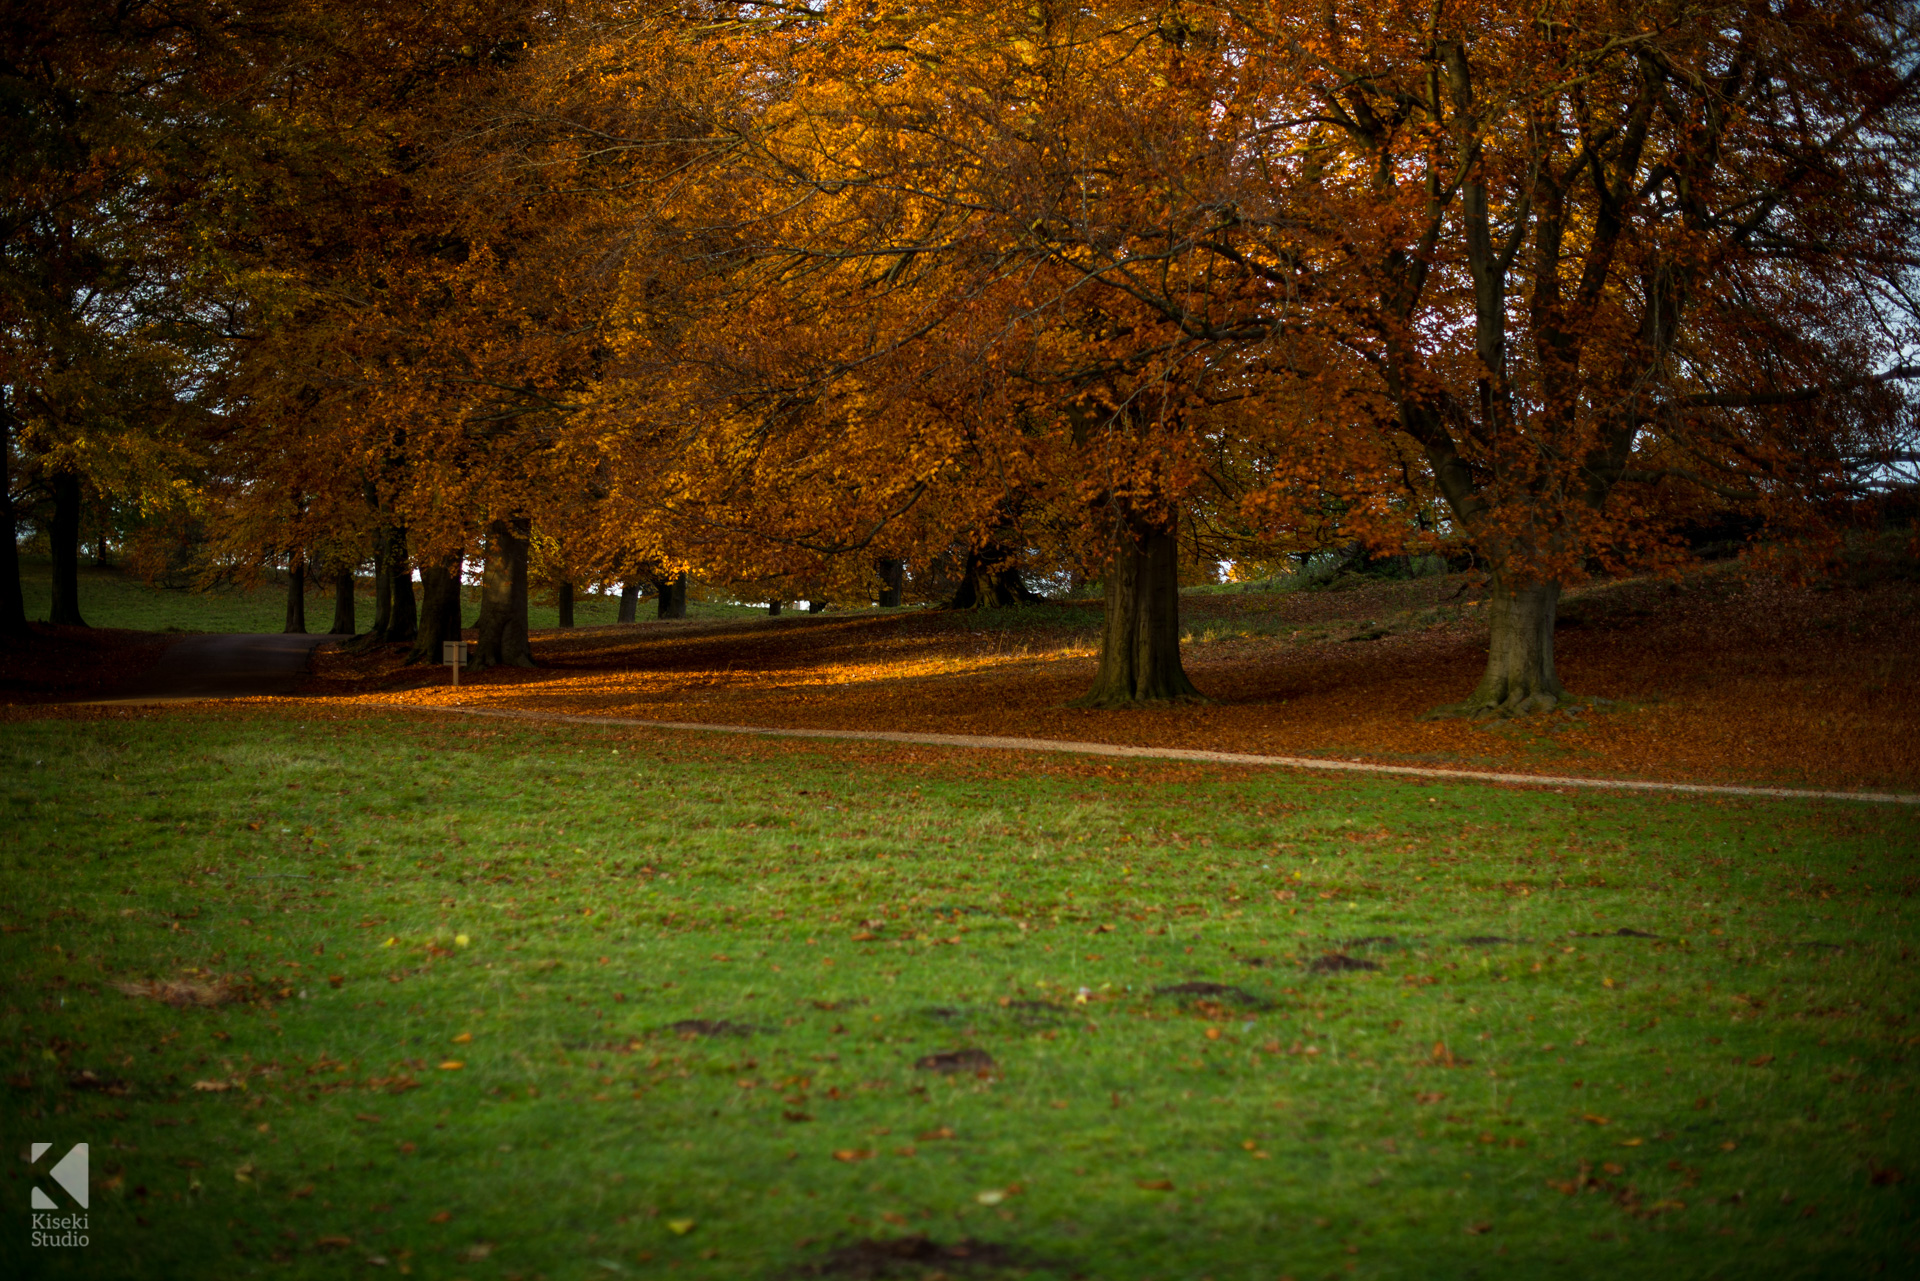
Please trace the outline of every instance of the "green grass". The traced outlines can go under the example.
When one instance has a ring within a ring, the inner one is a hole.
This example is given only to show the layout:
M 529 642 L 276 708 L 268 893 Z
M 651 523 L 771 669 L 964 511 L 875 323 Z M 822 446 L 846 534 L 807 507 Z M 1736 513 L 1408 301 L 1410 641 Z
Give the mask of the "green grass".
M 0 745 L 6 796 L 0 950 L 10 980 L 0 1020 L 7 1148 L 90 1142 L 95 1183 L 86 1249 L 30 1250 L 26 1166 L 9 1170 L 0 1275 L 63 1277 L 376 1275 L 484 1278 L 789 1277 L 861 1239 L 912 1235 L 1006 1246 L 1021 1268 L 943 1266 L 952 1277 L 1764 1277 L 1911 1274 L 1920 1149 L 1912 1100 L 1914 815 L 1871 806 L 1758 804 L 1320 779 L 1286 774 L 419 718 L 305 716 L 14 722 Z M 255 1000 L 180 1010 L 118 991 L 118 982 L 227 975 Z M 997 1064 L 987 1077 L 916 1069 L 923 1055 L 973 1048 Z M 1231 984 L 1248 1000 L 1155 995 L 1184 981 Z M 1315 974 L 1307 964 L 1336 948 L 1379 970 Z M 749 1035 L 682 1036 L 687 1019 L 740 1024 Z
M 117 569 L 83 565 L 78 579 L 81 614 L 90 626 L 161 632 L 279 632 L 284 628 L 287 592 L 284 576 L 254 589 L 227 588 L 202 591 L 154 586 Z M 51 612 L 51 565 L 46 557 L 22 557 L 22 592 L 28 618 L 44 621 Z M 583 628 L 617 623 L 619 598 L 584 594 L 576 600 L 575 624 Z M 333 621 L 332 585 L 309 584 L 304 607 L 309 631 L 318 632 Z M 715 601 L 689 600 L 689 617 L 724 618 L 761 615 L 766 611 Z M 529 609 L 529 627 L 538 630 L 558 627 L 558 605 L 536 593 Z M 373 623 L 374 599 L 369 581 L 357 595 L 356 622 L 363 631 Z M 465 622 L 472 627 L 480 612 L 478 588 L 463 590 Z M 644 621 L 656 616 L 656 603 L 650 599 L 642 601 L 638 617 Z

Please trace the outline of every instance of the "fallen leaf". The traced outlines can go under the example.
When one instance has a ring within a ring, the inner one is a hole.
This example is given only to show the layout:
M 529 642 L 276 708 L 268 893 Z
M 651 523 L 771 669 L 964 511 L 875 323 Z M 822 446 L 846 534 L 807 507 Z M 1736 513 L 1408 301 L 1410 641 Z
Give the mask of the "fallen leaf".
M 446 1210 L 442 1210 L 428 1217 L 428 1223 L 440 1224 L 448 1222 L 453 1218 L 452 1211 Z
M 694 1230 L 696 1223 L 695 1219 L 685 1218 L 666 1220 L 666 1227 L 676 1235 L 684 1236 Z
M 934 1129 L 922 1132 L 916 1136 L 918 1141 L 925 1142 L 948 1140 L 955 1137 L 955 1132 L 950 1128 L 944 1125 Z
M 460 1070 L 464 1068 L 464 1062 L 452 1059 L 441 1062 L 438 1066 L 440 1070 L 449 1071 Z
M 377 1124 L 382 1122 L 383 1118 L 378 1115 L 364 1112 L 355 1113 L 354 1119 L 361 1122 Z
M 326 1250 L 346 1248 L 353 1244 L 353 1238 L 343 1235 L 328 1235 L 315 1238 L 313 1244 L 317 1249 Z
M 1465 1230 L 1468 1234 L 1477 1235 L 1482 1235 L 1491 1231 L 1493 1226 L 1489 1221 L 1467 1225 Z
M 1136 1180 L 1137 1186 L 1143 1190 L 1156 1191 L 1171 1191 L 1175 1188 L 1173 1182 L 1168 1179 L 1156 1179 L 1154 1180 Z
M 1759 1067 L 1764 1066 L 1772 1062 L 1775 1057 L 1773 1054 L 1763 1054 L 1748 1061 L 1748 1066 Z
M 467 1044 L 472 1042 L 474 1036 L 469 1032 L 462 1032 L 452 1038 L 452 1042 L 456 1044 Z
M 230 1083 L 223 1081 L 204 1080 L 194 1082 L 192 1088 L 197 1091 L 204 1092 L 225 1092 L 231 1088 Z
M 980 1204 L 989 1206 L 996 1205 L 1005 1200 L 1006 1194 L 1004 1190 L 998 1189 L 988 1189 L 977 1193 L 975 1199 Z
M 873 1158 L 876 1154 L 875 1150 L 869 1149 L 839 1149 L 832 1153 L 834 1160 L 846 1162 L 854 1162 Z
M 1582 1119 L 1586 1122 L 1598 1126 L 1606 1126 L 1610 1124 L 1610 1119 L 1604 1116 L 1590 1113 L 1583 1115 Z

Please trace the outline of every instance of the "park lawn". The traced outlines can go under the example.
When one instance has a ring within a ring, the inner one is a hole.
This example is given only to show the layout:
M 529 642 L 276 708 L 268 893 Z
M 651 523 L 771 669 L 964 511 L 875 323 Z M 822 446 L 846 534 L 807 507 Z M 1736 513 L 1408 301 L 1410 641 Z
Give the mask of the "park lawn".
M 269 573 L 262 584 L 253 588 L 169 589 L 113 567 L 83 565 L 78 574 L 81 615 L 91 627 L 150 631 L 278 633 L 284 629 L 287 589 L 284 574 Z M 51 599 L 51 564 L 46 556 L 22 556 L 22 599 L 29 619 L 42 621 L 49 616 Z M 618 617 L 619 597 L 583 593 L 576 599 L 575 620 L 578 627 L 613 625 Z M 331 582 L 309 581 L 304 608 L 308 630 L 316 633 L 330 625 L 334 613 Z M 723 618 L 752 616 L 765 612 L 720 601 L 689 600 L 689 616 Z M 558 608 L 550 593 L 536 593 L 529 607 L 529 625 L 535 629 L 557 629 Z M 371 580 L 361 580 L 356 597 L 356 620 L 363 631 L 373 623 L 374 599 Z M 477 618 L 480 604 L 478 587 L 463 588 L 464 618 L 470 627 Z M 642 617 L 651 617 L 657 605 L 651 599 L 642 603 Z
M 1915 822 L 1911 809 L 1848 803 L 1760 803 L 1369 781 L 1161 763 L 691 735 L 304 707 L 14 721 L 0 744 L 7 807 L 0 955 L 11 978 L 0 1020 L 7 1145 L 91 1143 L 94 1194 L 85 1249 L 28 1249 L 26 1166 L 10 1168 L 0 1275 L 60 1277 L 396 1275 L 480 1278 L 900 1276 L 1101 1278 L 1823 1276 L 1912 1271 L 1920 1153 L 1913 1084 Z M 222 1001 L 176 1008 L 140 991 Z

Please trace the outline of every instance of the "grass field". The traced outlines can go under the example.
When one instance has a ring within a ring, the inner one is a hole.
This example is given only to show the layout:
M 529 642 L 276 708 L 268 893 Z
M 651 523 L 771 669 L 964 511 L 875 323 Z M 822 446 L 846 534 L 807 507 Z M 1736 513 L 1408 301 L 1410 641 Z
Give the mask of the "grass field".
M 117 569 L 82 565 L 79 592 L 81 614 L 92 627 L 148 631 L 279 632 L 284 628 L 287 590 L 284 576 L 272 575 L 273 581 L 254 589 L 176 590 L 150 584 Z M 51 563 L 46 557 L 22 557 L 22 590 L 27 617 L 42 621 L 50 615 Z M 618 598 L 583 594 L 576 600 L 575 621 L 580 628 L 613 624 L 618 616 Z M 332 585 L 310 583 L 304 608 L 309 632 L 319 632 L 333 621 Z M 536 592 L 528 612 L 532 629 L 557 628 L 558 608 L 549 597 Z M 689 614 L 696 617 L 736 617 L 765 612 L 717 602 L 689 600 Z M 356 622 L 363 632 L 373 623 L 374 599 L 370 581 L 363 581 L 356 599 Z M 466 622 L 470 627 L 477 618 L 480 604 L 477 586 L 464 589 Z M 642 617 L 652 617 L 656 605 L 651 599 L 642 603 Z
M 26 1246 L 27 1166 L 12 1166 L 0 1274 L 10 1276 L 837 1277 L 1823 1277 L 1914 1272 L 1920 1144 L 1914 1101 L 1913 812 L 1869 805 L 1757 804 L 1325 779 L 1229 769 L 474 722 L 432 714 L 262 711 L 15 721 L 0 744 L 6 803 L 0 955 L 11 978 L 0 1020 L 9 1146 L 92 1144 L 91 1244 L 64 1252 Z

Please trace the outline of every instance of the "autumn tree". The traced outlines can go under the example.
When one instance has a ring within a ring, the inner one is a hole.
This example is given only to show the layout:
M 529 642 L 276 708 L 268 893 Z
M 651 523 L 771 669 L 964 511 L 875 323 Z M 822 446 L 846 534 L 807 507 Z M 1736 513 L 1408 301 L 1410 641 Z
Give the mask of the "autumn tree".
M 1916 103 L 1915 13 L 1903 3 L 1689 5 L 1351 5 L 1316 3 L 1189 9 L 1166 36 L 1168 93 L 1187 83 L 1217 102 L 1201 164 L 1162 184 L 1158 217 L 1107 228 L 1069 219 L 1051 234 L 1060 256 L 1216 351 L 1232 350 L 1285 406 L 1293 432 L 1262 451 L 1281 461 L 1305 442 L 1346 456 L 1331 474 L 1391 476 L 1378 464 L 1396 439 L 1418 451 L 1405 488 L 1436 493 L 1492 575 L 1492 641 L 1485 678 L 1459 710 L 1511 712 L 1550 708 L 1564 692 L 1553 667 L 1553 620 L 1562 585 L 1588 569 L 1659 563 L 1673 517 L 1696 508 L 1699 494 L 1786 522 L 1847 484 L 1850 467 L 1889 456 L 1910 376 Z M 1249 496 L 1276 524 L 1301 519 L 1300 489 L 1279 481 Z M 1155 173 L 1141 155 L 1108 171 Z M 1207 289 L 1194 289 L 1195 263 L 1206 263 Z

